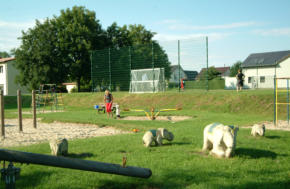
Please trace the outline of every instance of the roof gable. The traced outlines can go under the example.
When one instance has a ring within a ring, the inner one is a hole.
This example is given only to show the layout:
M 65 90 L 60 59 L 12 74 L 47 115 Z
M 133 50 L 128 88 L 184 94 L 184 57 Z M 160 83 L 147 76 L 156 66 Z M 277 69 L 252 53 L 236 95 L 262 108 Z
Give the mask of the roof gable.
M 11 61 L 16 59 L 13 57 L 9 57 L 7 58 L 0 58 L 0 63 L 3 63 Z
M 260 53 L 250 54 L 242 64 L 242 68 L 251 67 L 257 67 L 270 66 L 274 66 L 279 63 L 286 59 L 286 58 L 290 57 L 290 50 L 286 51 L 282 51 L 270 52 Z

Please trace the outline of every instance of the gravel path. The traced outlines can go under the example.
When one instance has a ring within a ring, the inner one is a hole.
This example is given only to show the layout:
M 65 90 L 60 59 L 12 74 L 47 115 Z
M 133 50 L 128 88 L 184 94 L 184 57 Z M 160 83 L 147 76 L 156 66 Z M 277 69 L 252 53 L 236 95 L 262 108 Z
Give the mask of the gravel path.
M 21 133 L 19 132 L 18 121 L 17 119 L 5 119 L 5 139 L 1 138 L 0 143 L 0 147 L 22 146 L 39 143 L 47 142 L 52 139 L 59 138 L 65 138 L 69 140 L 76 138 L 87 138 L 92 137 L 113 135 L 127 133 L 127 132 L 116 129 L 112 127 L 99 127 L 96 125 L 85 124 L 67 123 L 54 122 L 52 123 L 41 123 L 39 120 L 37 124 L 37 129 L 33 128 L 33 119 L 23 119 L 23 132 Z

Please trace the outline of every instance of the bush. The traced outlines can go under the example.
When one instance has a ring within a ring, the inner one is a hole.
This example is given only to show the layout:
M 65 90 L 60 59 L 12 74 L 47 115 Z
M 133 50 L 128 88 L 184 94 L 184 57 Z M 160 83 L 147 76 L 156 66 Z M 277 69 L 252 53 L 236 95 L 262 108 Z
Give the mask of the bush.
M 185 89 L 206 89 L 207 87 L 207 81 L 205 80 L 196 80 L 194 81 L 185 81 Z M 213 89 L 224 89 L 225 87 L 225 80 L 221 78 L 215 78 L 213 79 L 208 81 L 208 85 L 210 90 Z

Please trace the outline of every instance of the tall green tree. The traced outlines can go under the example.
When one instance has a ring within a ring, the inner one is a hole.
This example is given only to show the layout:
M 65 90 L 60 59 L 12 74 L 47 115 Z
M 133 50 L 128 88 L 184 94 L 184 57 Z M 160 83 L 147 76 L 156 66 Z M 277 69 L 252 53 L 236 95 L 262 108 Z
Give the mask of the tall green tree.
M 213 66 L 212 66 L 208 68 L 208 71 L 205 70 L 207 69 L 204 69 L 202 70 L 200 79 L 202 80 L 206 80 L 208 78 L 208 80 L 211 80 L 219 76 L 220 75 L 222 74 Z M 207 75 L 208 73 L 208 76 Z
M 67 71 L 65 64 L 62 63 L 62 58 L 60 54 L 59 49 L 55 44 L 55 41 L 57 41 L 57 31 L 49 19 L 47 19 L 42 23 L 36 20 L 36 24 L 34 28 L 30 29 L 26 32 L 23 32 L 21 37 L 22 43 L 20 47 L 15 50 L 16 64 L 16 68 L 20 70 L 20 75 L 16 76 L 16 81 L 22 85 L 26 85 L 31 87 L 32 89 L 36 89 L 40 84 L 51 83 L 61 83 L 66 79 Z
M 237 74 L 239 69 L 241 69 L 241 66 L 242 62 L 241 61 L 237 61 L 237 62 L 233 64 L 230 68 L 230 77 L 235 77 Z
M 10 57 L 9 53 L 8 53 L 4 51 L 2 53 L 0 50 L 0 57 L 5 58 Z
M 93 70 L 99 73 L 95 75 L 95 81 L 100 85 L 104 86 L 108 86 L 112 84 L 111 88 L 114 89 L 114 86 L 119 86 L 123 90 L 128 90 L 129 86 L 130 76 L 130 69 L 143 69 L 155 67 L 156 68 L 165 68 L 165 77 L 168 78 L 170 77 L 170 63 L 167 55 L 160 45 L 152 39 L 155 33 L 148 30 L 142 25 L 125 25 L 121 27 L 116 24 L 118 23 L 114 23 L 107 28 L 107 35 L 109 42 L 109 49 L 93 53 L 94 58 L 98 64 L 98 68 Z
M 58 39 L 56 43 L 59 48 L 63 58 L 63 61 L 68 64 L 69 79 L 77 81 L 78 87 L 78 92 L 80 89 L 80 83 L 82 78 L 85 81 L 89 82 L 90 78 L 90 54 L 89 54 L 91 50 L 100 49 L 104 48 L 105 44 L 103 36 L 106 33 L 102 29 L 98 19 L 96 21 L 95 12 L 87 10 L 83 7 L 74 7 L 70 10 L 71 9 L 62 10 L 59 17 L 55 17 L 53 21 L 55 24 L 58 31 Z
M 105 42 L 103 35 L 105 35 L 105 31 L 103 31 L 99 22 L 95 17 L 95 13 L 84 8 L 75 6 L 71 9 L 61 10 L 60 16 L 55 16 L 51 19 L 47 19 L 43 24 L 37 21 L 35 27 L 22 34 L 22 45 L 15 51 L 16 61 L 16 67 L 21 71 L 17 81 L 23 85 L 29 85 L 33 88 L 35 88 L 42 83 L 60 83 L 67 80 L 77 81 L 79 91 L 81 80 L 89 82 L 90 78 L 90 58 L 89 53 L 91 50 L 104 48 Z

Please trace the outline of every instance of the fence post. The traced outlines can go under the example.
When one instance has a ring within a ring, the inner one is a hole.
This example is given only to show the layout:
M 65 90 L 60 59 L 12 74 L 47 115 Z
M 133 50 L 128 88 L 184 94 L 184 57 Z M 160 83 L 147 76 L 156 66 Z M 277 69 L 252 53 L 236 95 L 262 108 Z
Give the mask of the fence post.
M 273 102 L 274 105 L 274 124 L 276 127 L 276 74 L 274 77 L 274 101 L 273 99 L 274 103 Z
M 206 36 L 206 68 L 207 66 L 206 75 L 206 84 L 207 86 L 206 87 L 208 92 L 209 88 L 209 84 L 208 71 L 208 36 Z
M 289 79 L 287 79 L 287 116 L 288 126 L 289 124 Z
M 93 68 L 92 63 L 93 65 L 92 59 L 92 55 L 93 51 L 90 51 L 90 55 L 91 69 L 91 74 L 92 88 L 92 92 L 94 92 L 94 85 L 93 72 Z M 33 90 L 32 93 L 33 95 Z
M 19 128 L 19 132 L 22 132 L 23 131 L 22 124 L 22 106 L 21 91 L 19 90 L 17 90 L 17 97 L 18 111 L 18 116 Z
M 129 45 L 128 51 L 129 49 L 128 53 L 129 51 L 129 59 L 130 71 L 129 69 L 130 75 L 129 73 L 130 77 L 130 81 L 129 92 L 132 92 L 132 82 L 131 81 L 132 77 L 131 73 L 132 67 L 132 61 L 131 52 L 131 48 Z
M 109 60 L 109 78 L 110 82 L 109 86 L 109 90 L 111 90 L 111 51 L 109 47 L 109 58 L 108 56 Z
M 181 70 L 180 61 L 180 40 L 178 40 L 178 69 L 179 73 L 178 84 L 179 91 L 180 93 L 181 83 L 181 77 L 180 68 Z
M 155 91 L 155 74 L 154 67 L 155 69 L 154 56 L 154 44 L 152 41 L 152 61 L 153 75 L 153 94 Z
M 4 103 L 3 90 L 0 90 L 0 108 L 1 114 L 0 112 L 1 116 L 1 137 L 4 138 L 5 138 L 5 131 L 4 116 Z
M 35 90 L 32 90 L 32 101 L 33 115 L 33 127 L 36 128 L 37 128 L 36 115 L 36 107 L 35 98 L 36 100 L 35 95 Z

